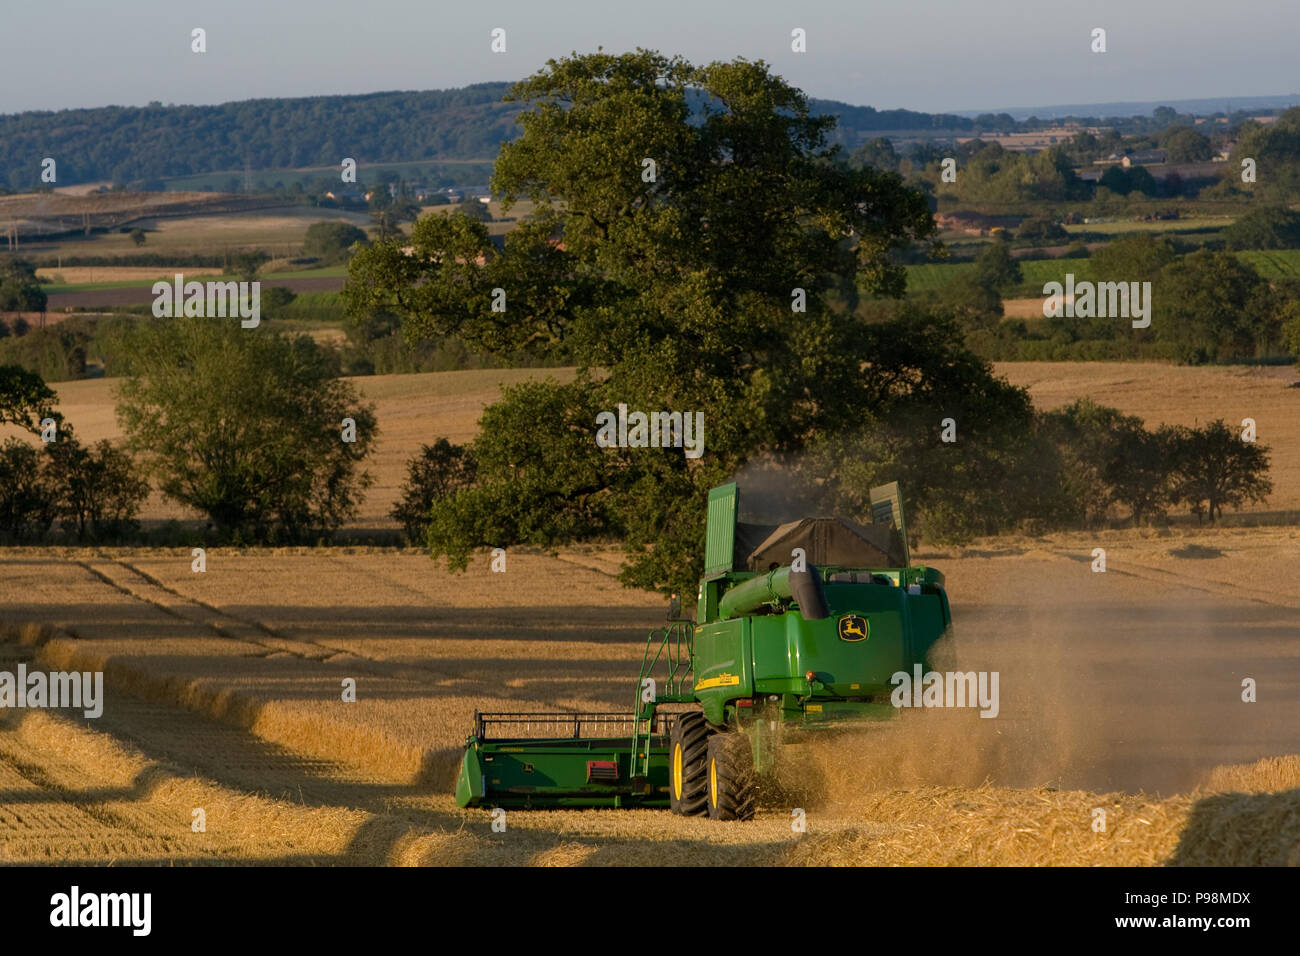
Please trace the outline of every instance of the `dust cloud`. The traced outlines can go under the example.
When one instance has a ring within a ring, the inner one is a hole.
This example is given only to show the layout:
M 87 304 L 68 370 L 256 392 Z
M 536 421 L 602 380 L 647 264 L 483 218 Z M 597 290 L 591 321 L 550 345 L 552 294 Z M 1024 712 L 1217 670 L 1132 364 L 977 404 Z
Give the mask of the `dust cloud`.
M 977 709 L 904 709 L 893 720 L 786 743 L 775 793 L 782 802 L 798 794 L 812 803 L 851 804 L 857 795 L 875 790 L 954 786 L 1050 787 L 1163 795 L 1190 791 L 1207 780 L 1215 767 L 1300 751 L 1300 663 L 1293 648 L 1300 632 L 1296 610 L 1254 602 L 1229 602 L 1197 591 L 1148 587 L 1112 576 L 1080 574 L 1066 562 L 1021 563 L 1025 572 L 1013 588 L 1001 580 L 986 603 L 978 593 L 952 594 L 956 632 L 931 651 L 930 669 L 1000 672 L 1001 709 L 996 718 L 981 718 Z M 1242 701 L 1242 680 L 1252 676 L 1260 687 L 1257 703 Z M 980 578 L 964 575 L 966 587 L 977 586 Z

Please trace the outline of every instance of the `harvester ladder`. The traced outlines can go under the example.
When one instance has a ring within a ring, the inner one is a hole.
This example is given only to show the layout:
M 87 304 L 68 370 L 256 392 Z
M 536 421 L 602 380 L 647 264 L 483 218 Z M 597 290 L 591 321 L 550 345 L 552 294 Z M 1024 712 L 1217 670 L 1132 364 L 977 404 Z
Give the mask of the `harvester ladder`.
M 637 695 L 634 709 L 631 774 L 634 779 L 647 777 L 650 759 L 650 739 L 655 731 L 656 711 L 658 702 L 680 702 L 693 700 L 693 647 L 694 625 L 688 621 L 678 621 L 650 632 L 637 685 Z M 653 680 L 655 671 L 662 660 L 667 665 L 667 674 L 662 685 L 655 684 L 653 697 L 646 701 L 647 678 Z

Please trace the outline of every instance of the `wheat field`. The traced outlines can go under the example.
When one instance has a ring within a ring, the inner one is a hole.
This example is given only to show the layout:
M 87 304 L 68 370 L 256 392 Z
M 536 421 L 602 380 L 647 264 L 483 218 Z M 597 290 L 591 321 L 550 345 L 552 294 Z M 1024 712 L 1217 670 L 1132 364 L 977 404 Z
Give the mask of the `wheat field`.
M 973 713 L 910 713 L 889 726 L 794 748 L 783 756 L 798 782 L 752 824 L 732 826 L 652 811 L 511 812 L 507 834 L 492 833 L 487 812 L 458 810 L 449 791 L 474 710 L 629 710 L 646 631 L 663 619 L 662 599 L 617 585 L 618 552 L 596 548 L 509 553 L 506 574 L 492 574 L 483 554 L 458 576 L 411 549 L 212 549 L 205 573 L 192 572 L 187 550 L 6 549 L 0 552 L 0 603 L 11 626 L 6 653 L 53 670 L 104 670 L 109 689 L 102 719 L 29 713 L 0 727 L 0 766 L 27 767 L 29 786 L 52 786 L 50 816 L 39 835 L 11 823 L 0 826 L 0 859 L 58 859 L 138 861 L 364 862 L 491 865 L 792 863 L 797 864 L 1118 864 L 1295 861 L 1300 712 L 1300 552 L 1295 531 L 1222 529 L 1179 533 L 1107 532 L 1099 539 L 1057 536 L 919 556 L 946 571 L 958 625 L 955 649 L 960 666 L 1002 672 L 1004 720 L 984 721 Z M 93 838 L 53 820 L 105 792 L 121 825 Z M 188 802 L 209 808 L 206 844 L 190 839 Z M 1259 703 L 1239 701 L 1242 674 L 1259 680 Z M 44 757 L 34 745 L 55 727 L 65 744 Z M 1090 572 L 1091 547 L 1107 547 L 1108 573 Z M 262 818 L 273 822 L 276 839 L 247 842 Z M 796 806 L 807 811 L 807 834 L 793 834 L 789 817 Z M 81 768 L 41 769 L 44 761 L 76 756 Z M 1091 829 L 1096 807 L 1109 815 L 1105 835 Z M 340 698 L 344 678 L 357 681 L 356 703 Z M 1229 826 L 1259 831 L 1244 844 Z
M 475 710 L 628 710 L 647 632 L 665 618 L 663 598 L 617 584 L 621 555 L 615 548 L 510 549 L 505 574 L 491 573 L 485 553 L 456 575 L 415 549 L 359 547 L 208 550 L 206 572 L 193 572 L 188 548 L 0 548 L 0 669 L 103 670 L 107 686 L 104 716 L 94 721 L 66 712 L 0 711 L 0 862 L 472 865 L 1021 865 L 1300 864 L 1300 529 L 1265 522 L 1257 527 L 1143 529 L 996 539 L 916 556 L 946 572 L 957 628 L 950 650 L 961 668 L 1000 671 L 1004 713 L 988 721 L 971 712 L 910 712 L 888 725 L 787 749 L 782 782 L 750 824 L 728 825 L 651 810 L 511 812 L 506 833 L 493 833 L 486 811 L 455 808 L 450 785 Z M 1253 415 L 1275 456 L 1275 496 L 1258 516 L 1292 506 L 1296 493 L 1295 391 L 1279 371 L 1050 365 L 1001 368 L 1048 408 L 1084 393 L 1155 422 Z M 464 442 L 500 383 L 571 372 L 486 371 L 357 379 L 384 429 L 373 468 L 380 478 L 362 520 L 380 523 L 415 449 L 440 436 Z M 84 438 L 117 436 L 109 381 L 60 386 L 63 408 Z M 1107 549 L 1107 573 L 1091 571 L 1094 548 Z M 806 811 L 807 833 L 791 830 L 793 810 Z M 1257 701 L 1242 701 L 1243 679 L 1258 683 Z M 342 701 L 343 680 L 356 680 L 357 701 Z M 193 830 L 194 810 L 204 810 L 206 829 Z

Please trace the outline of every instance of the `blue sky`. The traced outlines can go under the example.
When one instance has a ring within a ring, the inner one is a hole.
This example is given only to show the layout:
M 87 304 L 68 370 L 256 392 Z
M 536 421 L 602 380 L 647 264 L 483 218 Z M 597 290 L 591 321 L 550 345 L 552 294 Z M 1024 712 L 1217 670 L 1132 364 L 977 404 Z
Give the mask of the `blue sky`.
M 766 60 L 788 80 L 813 95 L 864 105 L 943 111 L 1073 103 L 1283 94 L 1300 90 L 1294 45 L 1300 32 L 1300 5 L 1293 0 L 926 0 L 642 0 L 504 0 L 446 3 L 431 0 L 52 0 L 6 0 L 0 19 L 0 59 L 7 75 L 0 89 L 0 112 L 143 103 L 214 103 L 248 98 L 442 88 L 528 75 L 552 57 L 603 46 L 610 52 L 644 46 L 702 62 L 739 56 Z M 1092 28 L 1107 29 L 1108 53 L 1089 52 Z M 208 53 L 190 53 L 190 30 L 207 30 Z M 490 30 L 507 29 L 507 53 L 489 52 Z M 790 52 L 790 30 L 807 30 L 807 53 Z

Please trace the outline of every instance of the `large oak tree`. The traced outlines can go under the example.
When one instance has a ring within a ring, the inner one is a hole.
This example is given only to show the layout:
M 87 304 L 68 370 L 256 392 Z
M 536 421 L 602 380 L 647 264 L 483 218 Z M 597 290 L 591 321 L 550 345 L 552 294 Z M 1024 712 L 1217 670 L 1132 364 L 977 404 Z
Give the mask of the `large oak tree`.
M 513 88 L 508 98 L 524 105 L 521 136 L 502 147 L 491 186 L 506 207 L 527 199 L 530 211 L 498 248 L 483 225 L 460 215 L 427 217 L 416 224 L 409 242 L 379 243 L 354 257 L 344 295 L 354 316 L 394 311 L 412 340 L 453 334 L 473 347 L 499 353 L 524 350 L 571 363 L 579 370 L 573 383 L 536 383 L 510 390 L 486 413 L 472 450 L 477 463 L 475 484 L 432 506 L 430 547 L 461 568 L 473 546 L 552 543 L 597 535 L 619 535 L 631 553 L 625 583 L 666 588 L 690 586 L 701 568 L 705 491 L 755 457 L 796 454 L 819 437 L 857 429 L 899 392 L 925 394 L 928 379 L 954 367 L 951 338 L 928 359 L 897 348 L 910 325 L 871 326 L 851 316 L 858 294 L 897 296 L 904 290 L 905 274 L 890 252 L 934 236 L 928 201 L 891 172 L 850 166 L 826 143 L 835 119 L 812 114 L 805 96 L 759 63 L 741 60 L 700 65 L 640 49 L 634 53 L 577 55 L 555 61 Z M 706 451 L 697 461 L 679 449 L 603 448 L 595 444 L 596 415 L 621 403 L 632 410 L 704 412 Z M 993 385 L 987 366 L 976 362 L 952 394 L 1015 391 Z M 1023 421 L 1028 405 L 1015 393 L 1008 404 Z
M 132 445 L 143 453 L 160 489 L 167 496 L 207 515 L 221 539 L 270 543 L 309 541 L 333 531 L 355 513 L 370 477 L 360 469 L 377 431 L 372 407 L 361 403 L 351 383 L 340 380 L 327 352 L 306 336 L 287 337 L 216 318 L 184 318 L 143 322 L 134 332 L 131 371 L 118 387 L 118 416 Z M 355 441 L 344 440 L 346 417 L 355 423 Z

